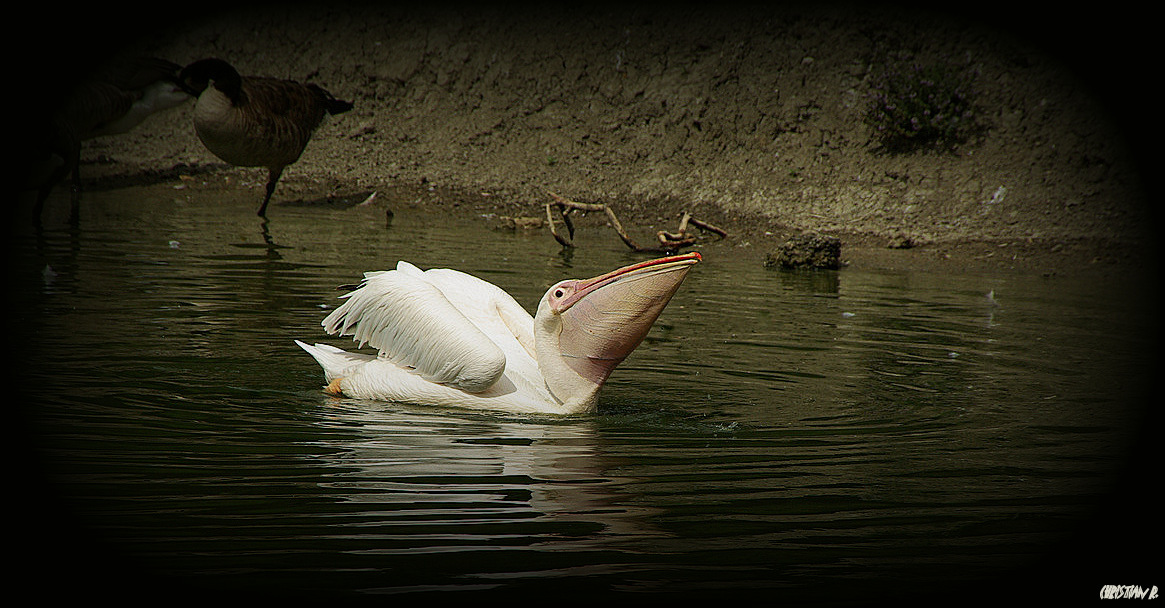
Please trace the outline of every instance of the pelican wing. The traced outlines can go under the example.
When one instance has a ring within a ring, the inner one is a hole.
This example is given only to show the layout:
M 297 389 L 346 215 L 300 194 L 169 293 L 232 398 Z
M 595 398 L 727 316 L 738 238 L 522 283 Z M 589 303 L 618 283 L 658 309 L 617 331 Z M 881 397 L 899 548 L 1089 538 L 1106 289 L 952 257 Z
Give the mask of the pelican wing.
M 435 268 L 423 272 L 424 278 L 439 289 L 451 302 L 455 302 L 461 312 L 487 334 L 501 341 L 513 337 L 531 358 L 535 358 L 533 326 L 533 317 L 504 290 L 482 279 L 451 269 Z
M 427 381 L 453 386 L 469 392 L 480 392 L 492 386 L 503 374 L 507 362 L 502 349 L 443 292 L 424 272 L 405 262 L 400 262 L 396 270 L 367 273 L 359 288 L 345 295 L 346 301 L 322 321 L 327 333 L 352 336 L 362 347 L 366 344 L 378 349 L 381 357 L 414 371 Z M 471 282 L 452 297 L 459 302 L 468 297 L 470 302 L 493 294 L 475 293 Z M 479 279 L 462 275 L 494 289 L 501 290 Z

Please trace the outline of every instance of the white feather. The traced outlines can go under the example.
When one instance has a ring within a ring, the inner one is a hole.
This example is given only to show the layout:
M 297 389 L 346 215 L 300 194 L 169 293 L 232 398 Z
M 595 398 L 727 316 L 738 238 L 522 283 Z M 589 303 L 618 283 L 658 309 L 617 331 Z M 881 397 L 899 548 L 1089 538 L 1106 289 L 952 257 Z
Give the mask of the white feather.
M 453 386 L 469 392 L 484 391 L 496 382 L 505 370 L 506 356 L 501 349 L 462 309 L 474 311 L 489 294 L 454 288 L 446 277 L 445 282 L 453 301 L 424 273 L 410 264 L 401 262 L 395 271 L 366 273 L 362 286 L 344 297 L 348 300 L 324 319 L 322 325 L 328 333 L 351 336 L 362 346 L 368 344 L 378 349 L 381 357 L 403 367 L 411 368 L 423 378 L 431 382 Z M 494 286 L 459 272 L 464 277 L 501 291 Z
M 330 345 L 319 343 L 312 346 L 295 339 L 295 343 L 314 357 L 324 370 L 326 380 L 330 382 L 335 379 L 347 376 L 357 367 L 377 358 L 367 355 L 348 352 Z

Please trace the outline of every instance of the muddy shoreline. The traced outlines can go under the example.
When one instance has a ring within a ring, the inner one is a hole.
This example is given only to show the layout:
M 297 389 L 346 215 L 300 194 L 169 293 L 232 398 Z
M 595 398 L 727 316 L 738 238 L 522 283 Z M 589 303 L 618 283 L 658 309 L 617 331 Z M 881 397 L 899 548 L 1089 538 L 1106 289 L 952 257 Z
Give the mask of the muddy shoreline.
M 575 10 L 527 7 L 519 14 L 498 8 L 396 7 L 341 3 L 324 9 L 302 5 L 226 9 L 127 39 L 117 53 L 158 55 L 183 64 L 209 55 L 226 58 L 244 72 L 314 82 L 357 106 L 320 129 L 300 161 L 288 168 L 272 203 L 271 214 L 290 201 L 326 200 L 377 192 L 383 204 L 481 216 L 542 217 L 548 190 L 578 201 L 607 203 L 646 241 L 688 211 L 729 231 L 731 242 L 755 251 L 758 258 L 791 234 L 810 231 L 840 237 L 849 264 L 1010 269 L 1058 274 L 1116 267 L 1145 268 L 1157 261 L 1152 236 L 1155 217 L 1142 174 L 1144 163 L 1106 101 L 1047 46 L 960 16 L 877 6 L 779 4 L 711 9 L 600 6 Z M 870 77 L 887 55 L 907 51 L 919 62 L 959 62 L 975 69 L 981 134 L 951 150 L 891 154 L 881 149 L 861 115 Z M 82 153 L 84 187 L 102 189 L 166 182 L 250 188 L 259 200 L 263 170 L 226 167 L 200 144 L 191 126 L 190 105 L 154 117 L 130 134 L 88 141 Z
M 1155 280 L 1157 264 L 1152 246 L 1091 238 L 1010 239 L 964 238 L 935 243 L 905 244 L 898 239 L 854 231 L 832 231 L 842 241 L 842 268 L 965 273 L 1011 273 L 1049 278 L 1121 275 Z M 280 207 L 347 208 L 363 203 L 373 194 L 372 205 L 387 214 L 448 215 L 479 222 L 500 233 L 524 231 L 552 241 L 543 206 L 521 203 L 483 191 L 471 192 L 429 184 L 381 184 L 378 189 L 362 188 L 360 184 L 339 179 L 322 179 L 298 172 L 279 187 L 284 196 L 272 202 L 268 215 L 277 222 Z M 612 204 L 631 238 L 645 246 L 653 246 L 657 230 L 674 230 L 684 210 L 695 212 L 699 218 L 727 230 L 727 238 L 692 229 L 699 239 L 693 248 L 713 248 L 717 253 L 743 257 L 761 264 L 767 254 L 800 231 L 776 224 L 770 217 L 727 212 L 714 206 L 688 206 L 679 201 L 654 201 L 629 207 Z M 214 164 L 174 167 L 161 171 L 140 171 L 113 163 L 107 175 L 84 180 L 88 191 L 114 191 L 166 184 L 181 189 L 185 197 L 205 196 L 210 203 L 224 196 L 237 200 L 240 187 L 261 194 L 264 171 Z M 628 251 L 601 212 L 572 216 L 576 229 L 597 234 L 606 247 Z M 58 193 L 54 205 L 67 206 L 67 199 Z

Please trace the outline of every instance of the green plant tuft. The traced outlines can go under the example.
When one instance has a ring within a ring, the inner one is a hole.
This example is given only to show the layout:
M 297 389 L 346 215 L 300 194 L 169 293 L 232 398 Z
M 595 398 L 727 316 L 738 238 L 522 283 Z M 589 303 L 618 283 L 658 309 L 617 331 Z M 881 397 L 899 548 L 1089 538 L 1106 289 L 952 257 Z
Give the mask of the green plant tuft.
M 893 152 L 907 152 L 929 147 L 951 148 L 965 141 L 977 128 L 973 82 L 975 74 L 972 70 L 944 64 L 923 66 L 907 59 L 888 64 L 886 69 L 872 77 L 865 122 L 875 130 L 875 134 L 884 148 Z

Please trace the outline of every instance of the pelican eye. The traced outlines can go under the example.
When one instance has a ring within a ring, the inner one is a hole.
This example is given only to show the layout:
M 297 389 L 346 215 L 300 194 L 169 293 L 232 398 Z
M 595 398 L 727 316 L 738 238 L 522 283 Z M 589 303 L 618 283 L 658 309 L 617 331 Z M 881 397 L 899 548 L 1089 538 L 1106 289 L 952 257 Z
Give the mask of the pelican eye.
M 555 290 L 554 295 L 556 298 L 560 298 L 564 296 L 564 290 L 560 288 Z

